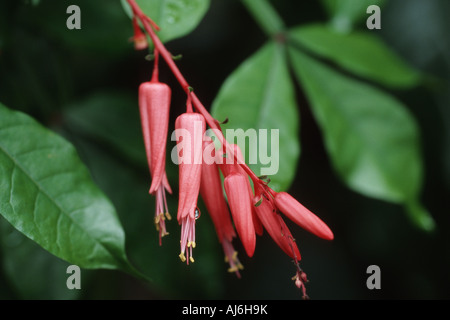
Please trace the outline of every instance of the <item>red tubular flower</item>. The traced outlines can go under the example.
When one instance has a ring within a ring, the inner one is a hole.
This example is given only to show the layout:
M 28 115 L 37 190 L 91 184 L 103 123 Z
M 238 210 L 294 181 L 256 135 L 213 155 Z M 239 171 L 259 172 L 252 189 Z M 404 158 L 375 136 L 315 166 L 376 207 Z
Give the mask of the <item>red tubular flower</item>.
M 148 44 L 147 39 L 145 35 L 142 31 L 135 17 L 133 17 L 132 21 L 134 33 L 134 36 L 132 37 L 133 43 L 134 41 L 134 46 L 136 50 L 143 50 L 147 48 L 148 48 Z
M 203 116 L 197 113 L 184 113 L 177 118 L 175 123 L 178 155 L 179 159 L 179 198 L 177 218 L 180 225 L 182 225 L 181 232 L 181 252 L 179 256 L 182 261 L 193 262 L 192 249 L 196 247 L 195 238 L 195 220 L 199 217 L 200 213 L 197 207 L 197 201 L 200 188 L 202 164 L 203 136 L 206 126 L 205 120 Z
M 165 224 L 165 218 L 171 219 L 167 205 L 165 191 L 172 192 L 166 176 L 165 167 L 166 146 L 168 129 L 171 95 L 171 89 L 165 84 L 154 81 L 142 83 L 139 88 L 139 104 L 143 134 L 148 163 L 152 179 L 152 181 L 149 193 L 156 196 L 156 202 L 155 223 L 156 227 L 159 232 L 160 246 L 161 244 L 161 238 L 168 234 Z
M 214 224 L 219 241 L 222 244 L 225 255 L 225 259 L 230 265 L 229 272 L 236 272 L 237 277 L 240 277 L 239 270 L 244 268 L 237 258 L 237 254 L 232 244 L 232 240 L 236 235 L 231 219 L 230 214 L 223 192 L 219 171 L 217 164 L 214 161 L 210 164 L 203 162 L 202 167 L 200 193 L 202 198 Z M 205 150 L 211 146 L 212 141 L 203 141 L 203 149 Z M 211 155 L 213 159 L 215 157 Z
M 146 40 L 136 20 L 138 19 L 150 37 L 155 48 L 155 66 L 152 80 L 157 80 L 158 75 L 157 62 L 160 54 L 188 96 L 187 113 L 177 117 L 176 128 L 185 130 L 189 135 L 189 141 L 183 136 L 183 145 L 177 144 L 178 156 L 190 161 L 180 163 L 180 173 L 179 204 L 177 218 L 181 226 L 181 250 L 180 257 L 182 261 L 193 262 L 192 250 L 195 246 L 195 222 L 200 214 L 197 203 L 200 185 L 204 184 L 202 195 L 214 222 L 219 239 L 222 243 L 226 257 L 230 263 L 230 271 L 237 271 L 241 266 L 231 243 L 234 233 L 226 207 L 223 202 L 217 177 L 217 168 L 202 167 L 202 139 L 206 121 L 211 129 L 219 131 L 216 135 L 234 161 L 234 157 L 220 127 L 220 123 L 212 117 L 198 98 L 176 65 L 171 55 L 154 31 L 160 29 L 151 19 L 144 14 L 135 0 L 127 0 L 134 13 L 133 25 L 135 30 L 135 44 L 137 49 L 146 47 Z M 256 243 L 256 233 L 262 234 L 263 226 L 278 245 L 295 260 L 297 270 L 293 279 L 297 287 L 303 291 L 303 297 L 307 298 L 305 285 L 308 281 L 298 262 L 300 255 L 297 245 L 279 213 L 283 213 L 300 226 L 322 238 L 329 240 L 334 238 L 333 234 L 326 224 L 287 193 L 274 191 L 245 164 L 234 164 L 220 167 L 225 176 L 224 187 L 237 232 L 248 255 L 253 256 Z M 167 211 L 164 190 L 170 191 L 162 158 L 166 157 L 162 147 L 165 143 L 167 132 L 168 106 L 170 102 L 170 94 L 164 93 L 154 86 L 150 90 L 143 86 L 139 98 L 145 143 L 149 165 L 152 176 L 152 184 L 150 191 L 157 196 L 157 211 L 155 221 L 160 230 L 160 237 L 165 234 L 164 216 L 161 212 Z M 200 134 L 196 134 L 195 123 L 200 122 Z M 249 177 L 252 181 L 255 191 L 250 187 Z M 193 106 L 199 114 L 193 113 Z M 207 176 L 202 182 L 202 175 Z M 156 107 L 162 104 L 167 107 Z M 182 138 L 177 135 L 178 141 Z
M 256 244 L 256 238 L 253 220 L 252 205 L 252 201 L 249 195 L 247 185 L 248 181 L 247 176 L 237 172 L 231 172 L 224 180 L 224 186 L 233 219 L 238 235 L 242 242 L 248 256 L 252 257 L 254 253 Z
M 277 213 L 273 205 L 263 196 L 254 196 L 253 202 L 257 216 L 258 216 L 264 227 L 268 232 L 271 237 L 283 251 L 297 262 L 301 259 L 301 255 L 292 235 L 289 230 L 287 226 L 282 219 Z
M 240 165 L 245 163 L 244 158 L 240 149 L 237 144 L 231 145 L 232 149 L 229 154 L 224 157 L 222 152 L 215 158 L 224 162 L 220 166 L 221 170 L 225 177 L 232 172 L 238 172 L 243 175 L 247 176 L 245 172 Z M 252 206 L 252 215 L 254 227 L 256 234 L 261 236 L 263 233 L 263 227 L 255 212 Z M 249 179 L 247 179 L 247 187 L 250 199 L 253 199 L 254 194 L 250 183 Z M 222 157 L 222 159 L 219 158 Z
M 321 238 L 328 240 L 333 240 L 334 236 L 330 229 L 323 221 L 310 211 L 301 204 L 294 198 L 286 192 L 280 192 L 275 195 L 275 202 L 276 206 L 281 212 L 298 225 L 304 229 L 312 233 Z
M 217 164 L 213 163 L 211 164 L 203 163 L 202 166 L 200 193 L 207 209 L 213 221 L 219 241 L 220 243 L 224 239 L 231 241 L 236 235 L 231 221 L 230 214 L 223 192 L 220 176 Z M 203 142 L 204 148 L 212 142 L 205 141 Z

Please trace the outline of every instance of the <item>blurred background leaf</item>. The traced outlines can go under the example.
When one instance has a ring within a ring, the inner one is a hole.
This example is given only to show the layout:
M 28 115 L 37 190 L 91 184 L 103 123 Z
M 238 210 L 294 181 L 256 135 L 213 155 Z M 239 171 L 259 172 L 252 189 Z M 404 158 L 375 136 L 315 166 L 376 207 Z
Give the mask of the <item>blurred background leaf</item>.
M 335 168 L 341 177 L 351 188 L 357 192 L 380 199 L 402 204 L 413 210 L 411 216 L 416 224 L 426 230 L 434 229 L 434 222 L 425 210 L 419 210 L 417 204 L 422 187 L 423 173 L 419 130 L 413 117 L 401 103 L 385 93 L 375 88 L 342 75 L 295 49 L 290 49 L 290 55 L 294 69 L 310 100 L 310 105 L 323 133 L 325 144 Z
M 91 54 L 111 56 L 123 54 L 130 44 L 129 40 L 133 35 L 132 27 L 127 18 L 124 14 L 119 1 L 101 0 L 94 1 L 82 0 L 73 1 L 65 0 L 56 1 L 52 0 L 41 0 L 38 6 L 25 8 L 19 13 L 22 19 L 28 20 L 28 26 L 38 26 L 40 32 L 57 42 L 66 46 L 70 46 L 74 50 L 88 52 Z M 80 7 L 81 17 L 81 29 L 77 30 L 69 30 L 66 26 L 66 22 L 70 14 L 66 13 L 67 8 L 74 4 Z
M 123 157 L 141 167 L 147 167 L 147 161 L 144 147 L 143 146 L 142 131 L 138 111 L 135 107 L 137 101 L 136 97 L 128 93 L 121 93 L 110 91 L 100 91 L 89 96 L 87 100 L 78 101 L 70 105 L 64 112 L 63 116 L 66 124 L 66 128 L 74 134 L 85 137 L 107 146 L 113 150 L 118 151 L 118 157 Z
M 270 186 L 275 190 L 279 191 L 288 189 L 295 175 L 300 152 L 300 143 L 298 138 L 299 124 L 299 117 L 296 105 L 293 85 L 291 81 L 286 59 L 284 47 L 274 43 L 269 43 L 241 64 L 226 80 L 213 103 L 212 114 L 219 122 L 228 118 L 228 123 L 221 125 L 226 135 L 226 129 L 243 129 L 236 133 L 237 140 L 229 143 L 238 143 L 249 166 L 258 176 L 266 175 L 261 169 L 272 167 L 278 170 L 274 175 L 270 175 Z M 259 153 L 262 151 L 260 139 L 264 139 L 263 143 L 268 143 L 267 156 L 271 156 L 269 164 L 263 163 Z M 273 129 L 279 130 L 279 152 L 272 146 L 271 137 Z M 267 129 L 267 140 L 257 130 Z M 276 154 L 280 155 L 277 163 Z M 248 149 L 251 144 L 254 150 Z
M 323 5 L 327 12 L 330 17 L 330 24 L 336 31 L 345 33 L 350 31 L 354 28 L 358 26 L 359 23 L 367 17 L 366 12 L 367 8 L 371 5 L 377 5 L 382 7 L 386 1 L 384 0 L 322 0 Z
M 399 87 L 410 87 L 419 84 L 421 74 L 409 66 L 387 46 L 379 37 L 368 32 L 355 31 L 350 33 L 340 33 L 323 24 L 315 24 L 297 27 L 290 31 L 291 40 L 295 41 L 302 46 L 321 57 L 328 59 L 334 62 L 341 67 L 357 75 L 382 84 L 386 86 Z

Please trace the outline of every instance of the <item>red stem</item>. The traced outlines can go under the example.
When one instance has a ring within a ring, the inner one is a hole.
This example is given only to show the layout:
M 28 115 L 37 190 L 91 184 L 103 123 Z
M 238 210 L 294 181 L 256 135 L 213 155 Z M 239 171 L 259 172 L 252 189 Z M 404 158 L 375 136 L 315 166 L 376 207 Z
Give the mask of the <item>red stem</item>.
M 159 80 L 159 65 L 158 67 L 159 61 L 159 53 L 157 49 L 155 47 L 154 54 L 154 67 L 151 82 L 158 82 Z
M 173 60 L 172 56 L 156 34 L 152 27 L 156 25 L 155 23 L 144 14 L 138 5 L 135 0 L 127 0 L 134 13 L 139 19 L 148 33 L 156 49 L 161 55 L 169 67 L 184 91 L 189 95 L 191 95 L 192 101 L 197 111 L 204 116 L 207 124 L 218 132 L 218 140 L 233 154 L 231 147 L 224 137 L 220 127 L 217 125 L 216 121 L 209 113 L 198 98 L 194 92 L 190 92 L 191 88 Z M 261 181 L 247 165 L 244 163 L 239 165 L 241 165 L 245 171 L 250 177 L 254 183 L 263 184 Z M 239 163 L 235 155 L 235 160 Z

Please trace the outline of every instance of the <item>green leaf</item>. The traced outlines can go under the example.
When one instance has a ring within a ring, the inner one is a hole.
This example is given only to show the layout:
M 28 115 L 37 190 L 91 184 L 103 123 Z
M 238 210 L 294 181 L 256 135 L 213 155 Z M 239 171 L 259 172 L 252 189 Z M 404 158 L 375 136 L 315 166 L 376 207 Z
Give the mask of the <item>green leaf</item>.
M 171 299 L 216 299 L 223 295 L 226 272 L 228 266 L 223 260 L 223 252 L 215 234 L 215 230 L 210 218 L 199 200 L 199 207 L 203 213 L 196 223 L 196 240 L 197 246 L 194 252 L 194 257 L 196 262 L 187 266 L 181 262 L 178 256 L 180 248 L 180 227 L 175 218 L 166 221 L 167 230 L 170 234 L 162 239 L 162 246 L 159 245 L 158 232 L 155 228 L 153 217 L 155 213 L 155 197 L 148 193 L 151 180 L 147 168 L 137 170 L 136 166 L 131 165 L 114 156 L 107 148 L 102 148 L 92 140 L 86 137 L 82 137 L 76 141 L 77 148 L 93 173 L 96 182 L 114 203 L 127 235 L 127 253 L 133 264 L 148 275 L 154 275 L 150 290 L 158 293 L 158 298 Z M 166 194 L 169 211 L 174 218 L 177 208 L 177 185 L 173 183 L 174 195 Z M 174 164 L 166 169 L 179 173 Z M 204 282 L 205 277 L 210 280 Z
M 433 221 L 425 210 L 414 210 L 418 207 L 410 205 L 417 203 L 422 183 L 423 172 L 419 138 L 419 130 L 415 121 L 404 105 L 389 95 L 373 87 L 342 75 L 295 49 L 291 49 L 290 54 L 295 72 L 307 95 L 314 114 L 323 133 L 326 148 L 338 173 L 348 186 L 357 192 L 372 197 L 405 205 L 407 210 L 415 216 L 414 222 L 426 230 L 433 229 Z
M 230 119 L 227 123 L 222 126 L 223 130 L 232 129 L 237 130 L 238 144 L 251 168 L 258 175 L 271 175 L 271 187 L 277 190 L 286 190 L 291 184 L 295 174 L 300 152 L 299 131 L 299 116 L 296 105 L 293 85 L 290 78 L 284 48 L 274 43 L 268 43 L 255 54 L 242 63 L 228 78 L 223 85 L 212 106 L 212 114 L 217 119 Z M 259 155 L 255 162 L 247 156 L 246 150 L 252 149 L 254 155 L 266 154 L 257 144 L 251 145 L 245 137 L 247 132 L 250 137 L 252 130 L 267 129 L 266 140 L 259 132 L 255 133 L 259 143 L 269 142 L 268 155 L 272 157 L 271 161 L 264 161 Z M 279 151 L 270 143 L 271 137 L 271 130 L 279 130 Z M 278 169 L 277 173 L 261 171 L 262 168 L 272 167 Z M 224 130 L 228 142 L 233 143 L 227 136 Z
M 69 275 L 66 271 L 69 264 L 46 251 L 36 243 L 26 237 L 10 225 L 7 221 L 0 217 L 0 244 L 2 256 L 3 269 L 14 289 L 20 299 L 75 299 L 80 295 L 80 290 L 69 290 L 66 285 L 66 281 Z M 83 289 L 86 277 L 84 273 L 81 278 Z
M 420 79 L 419 73 L 410 67 L 396 54 L 378 37 L 367 32 L 361 32 L 355 31 L 351 33 L 343 34 L 338 32 L 325 25 L 316 24 L 298 27 L 290 31 L 290 39 L 323 58 L 329 59 L 340 66 L 360 76 L 380 83 L 388 86 L 399 87 L 410 87 L 418 84 Z
M 24 8 L 16 14 L 28 24 L 30 28 L 45 35 L 45 38 L 50 40 L 70 47 L 71 51 L 80 52 L 84 54 L 88 51 L 91 56 L 96 54 L 106 57 L 120 56 L 133 48 L 132 42 L 128 41 L 133 34 L 132 26 L 129 20 L 123 12 L 122 7 L 118 1 L 102 0 L 90 1 L 92 0 L 79 0 L 75 1 L 65 0 L 54 1 L 50 0 L 41 0 L 39 6 Z M 81 29 L 70 30 L 66 26 L 67 19 L 71 16 L 65 12 L 69 6 L 75 4 L 80 7 L 81 15 Z
M 147 163 L 140 122 L 137 98 L 137 91 L 135 96 L 121 92 L 109 92 L 97 92 L 68 106 L 64 111 L 64 122 L 71 132 L 80 136 L 84 136 L 106 145 L 115 151 L 119 152 L 121 156 L 126 158 L 137 164 L 147 167 Z
M 322 0 L 322 2 L 331 19 L 331 24 L 336 31 L 343 32 L 347 32 L 353 29 L 354 25 L 358 23 L 366 17 L 370 17 L 367 13 L 367 8 L 371 5 L 377 5 L 382 7 L 386 0 Z
M 269 36 L 273 36 L 284 31 L 285 27 L 284 22 L 275 10 L 270 4 L 269 0 L 261 0 L 257 1 L 251 0 L 241 0 L 258 23 L 261 27 Z
M 113 206 L 93 182 L 89 173 L 80 160 L 74 147 L 62 138 L 43 127 L 34 120 L 23 113 L 12 111 L 0 104 L 0 190 L 0 214 L 18 230 L 50 252 L 60 258 L 84 268 L 120 269 L 131 272 L 132 268 L 129 264 L 124 251 L 124 233 Z
M 210 0 L 135 0 L 145 14 L 155 22 L 160 28 L 160 30 L 157 34 L 162 42 L 166 42 L 186 35 L 193 31 L 201 21 L 209 8 Z M 122 3 L 126 11 L 130 17 L 132 16 L 130 8 L 126 0 L 122 0 Z

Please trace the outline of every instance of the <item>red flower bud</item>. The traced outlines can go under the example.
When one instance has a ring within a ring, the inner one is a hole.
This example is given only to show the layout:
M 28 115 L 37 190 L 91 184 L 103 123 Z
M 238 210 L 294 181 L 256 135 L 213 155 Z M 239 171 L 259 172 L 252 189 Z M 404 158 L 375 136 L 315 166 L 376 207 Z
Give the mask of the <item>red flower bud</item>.
M 276 212 L 276 210 L 270 202 L 262 196 L 257 198 L 257 196 L 253 198 L 253 203 L 255 207 L 255 211 L 257 215 L 262 223 L 264 227 L 268 232 L 271 237 L 284 252 L 292 258 L 298 262 L 301 258 L 300 253 L 296 243 L 292 235 L 287 226 L 282 219 Z
M 252 205 L 252 201 L 248 192 L 248 177 L 239 173 L 231 173 L 224 179 L 224 185 L 229 204 L 238 235 L 242 242 L 248 256 L 252 257 L 255 250 L 256 238 L 253 220 Z
M 245 163 L 244 158 L 240 149 L 237 144 L 231 145 L 232 149 L 226 154 L 226 157 L 223 156 L 223 152 L 219 150 L 218 156 L 216 156 L 216 160 L 221 160 L 224 162 L 219 165 L 222 172 L 225 177 L 232 173 L 239 173 L 243 175 L 247 176 L 246 171 L 239 165 Z M 263 233 L 263 227 L 254 210 L 252 207 L 252 215 L 254 227 L 256 234 L 261 236 Z M 249 179 L 247 179 L 247 187 L 250 199 L 253 199 L 254 194 Z
M 281 212 L 298 225 L 304 229 L 312 233 L 321 238 L 328 240 L 331 240 L 335 237 L 330 229 L 323 221 L 310 211 L 301 204 L 294 198 L 286 192 L 281 192 L 276 194 L 275 198 L 275 202 L 276 206 Z
M 213 222 L 220 242 L 225 239 L 231 242 L 232 238 L 236 236 L 231 220 L 230 213 L 224 195 L 218 167 L 216 163 L 211 164 L 203 163 L 202 166 L 201 180 L 200 193 Z M 204 149 L 212 143 L 212 140 L 203 142 Z

